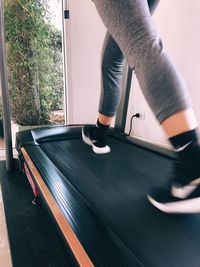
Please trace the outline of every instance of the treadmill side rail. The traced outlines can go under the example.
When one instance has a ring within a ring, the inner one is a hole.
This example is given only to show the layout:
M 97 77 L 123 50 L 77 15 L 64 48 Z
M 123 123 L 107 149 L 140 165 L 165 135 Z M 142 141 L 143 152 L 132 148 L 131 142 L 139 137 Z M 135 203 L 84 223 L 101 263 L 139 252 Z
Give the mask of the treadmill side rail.
M 39 195 L 38 191 L 34 183 L 30 173 L 26 164 L 25 162 L 23 165 L 25 173 L 28 179 L 32 189 L 35 197 L 38 197 Z
M 64 237 L 76 259 L 78 263 L 81 267 L 94 267 L 93 263 L 92 262 L 83 247 L 79 241 L 70 225 L 65 218 L 62 213 L 56 202 L 52 196 L 48 188 L 40 175 L 31 159 L 25 149 L 22 146 L 21 151 L 26 162 L 29 168 L 34 176 L 36 182 L 41 191 L 44 198 L 49 207 L 51 212 L 57 223 Z

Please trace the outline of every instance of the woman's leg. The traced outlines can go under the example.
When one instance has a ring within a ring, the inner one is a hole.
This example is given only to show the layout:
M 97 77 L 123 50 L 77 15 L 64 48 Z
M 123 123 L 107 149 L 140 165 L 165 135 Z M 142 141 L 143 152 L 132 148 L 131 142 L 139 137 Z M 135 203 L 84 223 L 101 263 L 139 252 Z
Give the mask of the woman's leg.
M 147 100 L 155 115 L 168 135 L 169 139 L 176 150 L 180 160 L 174 171 L 174 181 L 168 190 L 162 190 L 148 196 L 152 203 L 160 209 L 167 212 L 196 212 L 195 208 L 190 206 L 191 203 L 198 207 L 197 203 L 200 199 L 198 191 L 200 182 L 200 170 L 199 166 L 200 156 L 200 149 L 197 130 L 196 131 L 197 124 L 195 116 L 191 106 L 191 103 L 184 80 L 165 52 L 160 38 L 152 21 L 146 0 L 93 0 L 96 6 L 100 16 L 108 30 L 118 44 L 130 67 L 134 69 L 136 75 L 143 93 Z
M 95 153 L 102 154 L 110 152 L 110 148 L 107 144 L 106 137 L 106 133 L 112 120 L 115 115 L 120 101 L 121 93 L 121 86 L 125 61 L 124 56 L 119 46 L 112 36 L 108 32 L 105 39 L 102 55 L 102 80 L 101 93 L 99 107 L 99 114 L 96 126 L 94 127 L 90 126 L 83 129 L 83 140 L 88 144 L 92 146 Z M 148 8 L 151 14 L 153 13 L 155 9 L 159 2 L 159 0 L 148 0 Z
M 102 54 L 101 73 L 102 77 L 101 78 L 102 82 L 101 83 L 101 94 L 99 104 L 99 112 L 101 115 L 101 123 L 109 125 L 112 119 L 115 115 L 116 111 L 120 101 L 121 93 L 121 83 L 122 83 L 124 63 L 125 63 L 124 57 L 118 45 L 109 33 L 107 33 L 104 43 Z
M 121 84 L 123 75 L 124 61 L 125 63 L 124 57 L 119 47 L 115 41 L 109 33 L 107 33 L 104 43 L 102 54 L 101 75 L 102 73 L 101 82 L 101 92 L 99 104 L 99 115 L 95 126 L 84 126 L 82 132 L 82 136 L 85 143 L 91 146 L 94 152 L 98 154 L 105 154 L 110 152 L 110 148 L 107 144 L 106 138 L 106 134 L 109 127 L 115 114 L 120 100 L 121 90 Z
M 102 124 L 109 125 L 112 121 L 115 114 L 120 100 L 121 84 L 123 73 L 124 58 L 121 50 L 118 45 L 108 32 L 104 44 L 102 66 L 102 88 L 100 101 L 99 108 L 99 119 Z M 154 106 L 154 103 L 150 104 L 150 106 L 157 107 L 158 112 L 154 112 L 157 116 L 161 123 L 166 133 L 170 137 L 198 127 L 193 110 L 186 104 L 184 108 L 184 102 L 177 106 L 176 103 L 176 99 L 177 99 L 176 94 L 180 94 L 179 90 L 176 86 L 178 79 L 182 80 L 182 77 L 177 77 L 176 71 L 173 71 L 174 66 L 172 69 L 172 75 L 169 75 L 168 78 L 174 80 L 174 76 L 177 80 L 171 82 L 176 84 L 174 86 L 170 84 L 170 91 L 172 91 L 171 97 L 168 98 L 168 92 L 165 94 L 162 93 L 162 97 L 159 102 L 159 97 L 160 91 L 169 90 L 164 88 L 162 82 L 165 83 L 166 79 L 161 80 L 161 85 L 157 84 L 157 80 L 153 78 L 155 86 L 153 85 L 156 91 L 159 85 L 161 89 L 157 93 L 153 91 L 153 93 L 147 90 L 144 94 L 146 93 L 149 102 L 152 102 L 152 96 L 153 94 L 153 99 L 158 100 L 158 104 Z M 152 13 L 158 3 L 158 1 L 149 0 L 149 8 Z M 166 106 L 168 106 L 168 111 L 165 115 Z M 165 103 L 167 99 L 168 99 L 167 103 L 163 107 L 163 102 Z M 159 106 L 162 106 L 162 110 L 159 112 Z M 166 70 L 162 70 L 163 73 L 166 74 Z M 176 92 L 173 92 L 173 88 L 176 88 Z M 158 39 L 158 50 L 159 48 L 159 36 Z M 158 79 L 160 79 L 160 74 L 156 74 L 159 76 Z M 171 102 L 174 107 L 171 108 Z M 175 94 L 175 98 L 173 97 L 173 93 Z M 168 69 L 170 68 L 170 62 Z M 161 100 L 164 98 L 165 101 Z M 166 115 L 169 113 L 171 115 Z
M 102 54 L 102 70 L 101 72 L 102 76 L 102 80 L 101 93 L 99 107 L 99 120 L 102 124 L 106 125 L 110 125 L 114 116 L 115 116 L 120 101 L 121 95 L 121 86 L 123 74 L 124 64 L 125 62 L 123 54 L 121 50 L 116 42 L 111 35 L 107 32 L 104 43 Z M 148 7 L 151 14 L 153 14 L 160 0 L 148 0 Z
M 162 122 L 161 125 L 163 128 L 168 137 L 170 138 L 176 135 L 186 132 L 186 131 L 194 129 L 198 127 L 198 125 L 194 112 L 192 108 L 190 108 L 174 114 Z
M 134 71 L 140 84 L 142 91 L 158 120 L 161 123 L 171 115 L 189 108 L 191 104 L 184 81 L 174 66 L 169 59 L 163 48 L 162 42 L 156 30 L 150 14 L 146 0 L 109 0 L 93 0 L 103 21 L 109 32 L 118 44 L 129 65 Z

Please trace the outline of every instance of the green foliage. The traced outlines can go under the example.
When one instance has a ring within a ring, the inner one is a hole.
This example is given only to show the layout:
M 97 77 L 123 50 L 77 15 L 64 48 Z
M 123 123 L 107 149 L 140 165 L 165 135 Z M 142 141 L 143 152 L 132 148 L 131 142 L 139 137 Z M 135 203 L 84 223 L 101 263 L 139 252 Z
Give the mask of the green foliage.
M 62 39 L 61 32 L 56 29 L 50 22 L 50 17 L 48 4 L 48 0 L 5 0 L 4 12 L 8 70 L 8 74 L 11 102 L 11 113 L 14 121 L 22 125 L 26 125 L 45 124 L 52 110 L 63 108 L 63 76 L 62 53 Z

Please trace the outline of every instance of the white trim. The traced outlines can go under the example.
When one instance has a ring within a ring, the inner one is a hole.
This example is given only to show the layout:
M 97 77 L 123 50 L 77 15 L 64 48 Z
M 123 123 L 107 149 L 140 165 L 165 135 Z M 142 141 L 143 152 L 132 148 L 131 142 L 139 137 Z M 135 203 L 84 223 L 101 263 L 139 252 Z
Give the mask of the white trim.
M 177 187 L 173 185 L 171 189 L 171 194 L 175 197 L 182 199 L 184 199 L 188 197 L 197 187 L 197 185 L 190 185 L 192 184 L 185 186 L 181 187 Z
M 64 63 L 64 95 L 65 115 L 65 121 L 68 125 L 69 124 L 73 123 L 73 106 L 72 81 L 71 58 L 71 43 L 70 24 L 70 19 L 64 19 L 64 10 L 68 9 L 69 10 L 70 10 L 69 5 L 66 0 L 62 0 L 62 7 L 63 27 L 63 43 Z
M 93 144 L 92 148 L 94 152 L 94 153 L 99 154 L 106 154 L 110 153 L 111 150 L 109 146 L 107 145 L 104 147 L 98 147 Z
M 184 199 L 188 197 L 200 184 L 200 178 L 198 178 L 192 181 L 192 182 L 185 186 L 179 187 L 174 186 L 176 185 L 172 185 L 171 192 L 172 195 L 178 198 Z
M 168 213 L 183 214 L 187 214 L 200 213 L 200 197 L 192 199 L 176 201 L 177 202 L 167 203 L 159 203 L 149 196 L 147 196 L 152 205 L 153 205 L 158 209 L 163 212 Z
M 186 144 L 176 149 L 173 150 L 176 152 L 181 152 L 182 151 L 192 143 L 194 141 L 191 141 Z

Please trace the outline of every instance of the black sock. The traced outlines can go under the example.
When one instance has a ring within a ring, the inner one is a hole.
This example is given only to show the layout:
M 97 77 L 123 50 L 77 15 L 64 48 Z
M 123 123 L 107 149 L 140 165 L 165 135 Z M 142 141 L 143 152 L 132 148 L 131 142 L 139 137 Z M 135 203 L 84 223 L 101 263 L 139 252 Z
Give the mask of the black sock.
M 191 178 L 200 175 L 200 147 L 198 133 L 198 129 L 193 129 L 195 130 L 188 131 L 170 138 L 169 139 L 169 140 L 174 147 L 175 149 L 176 154 L 177 154 L 180 161 L 180 165 L 181 171 L 186 177 Z
M 94 139 L 98 140 L 105 139 L 107 131 L 108 131 L 110 125 L 105 125 L 101 123 L 100 122 L 98 118 L 96 125 L 93 129 L 92 135 Z
M 187 144 L 192 143 L 199 143 L 199 140 L 198 133 L 197 129 L 193 129 L 193 130 L 188 131 L 172 137 L 170 138 L 169 139 L 169 140 L 175 149 L 176 150 L 181 150 L 182 147 L 183 149 L 185 145 L 187 148 Z
M 99 118 L 97 120 L 96 126 L 101 129 L 103 129 L 107 131 L 107 129 L 108 129 L 110 125 L 107 125 L 100 123 Z

